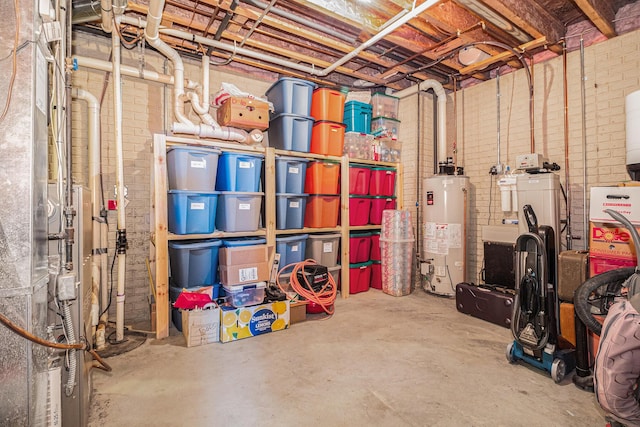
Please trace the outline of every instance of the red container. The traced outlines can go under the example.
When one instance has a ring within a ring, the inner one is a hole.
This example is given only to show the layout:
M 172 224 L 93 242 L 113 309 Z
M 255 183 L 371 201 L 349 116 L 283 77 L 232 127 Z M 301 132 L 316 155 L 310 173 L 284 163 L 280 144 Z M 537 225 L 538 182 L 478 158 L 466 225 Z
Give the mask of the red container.
M 381 261 L 380 235 L 380 232 L 373 232 L 371 236 L 371 248 L 370 255 L 369 259 L 373 261 Z
M 349 194 L 362 195 L 366 195 L 369 193 L 369 189 L 371 178 L 371 168 L 362 166 L 349 166 Z
M 319 88 L 313 91 L 310 115 L 317 121 L 324 121 L 343 122 L 345 94 L 337 90 L 326 88 Z
M 371 241 L 372 234 L 369 232 L 365 232 L 363 233 L 351 233 L 349 239 L 349 263 L 352 264 L 361 263 L 369 261 L 370 254 L 371 250 L 372 240 Z
M 396 171 L 394 168 L 386 167 L 376 167 L 372 168 L 370 185 L 369 188 L 369 194 L 373 196 L 393 196 L 395 191 Z
M 369 223 L 376 225 L 381 225 L 382 221 L 382 216 L 383 210 L 388 209 L 392 210 L 396 208 L 396 202 L 395 198 L 383 197 L 373 197 L 371 200 L 371 205 L 369 219 Z
M 305 215 L 304 226 L 312 228 L 333 228 L 337 227 L 338 221 L 340 201 L 340 195 L 310 195 L 308 197 Z
M 356 226 L 367 225 L 369 222 L 369 218 L 372 198 L 362 197 L 349 197 L 349 224 L 352 226 Z
M 371 272 L 370 287 L 373 288 L 378 289 L 382 289 L 381 267 L 381 263 L 379 262 L 373 262 L 371 266 Z
M 341 164 L 337 163 L 318 161 L 312 161 L 308 163 L 305 180 L 304 192 L 310 194 L 339 194 L 340 190 L 339 181 Z
M 343 156 L 344 139 L 346 124 L 329 121 L 318 121 L 313 124 L 310 148 L 310 152 L 317 154 L 337 156 Z
M 370 286 L 372 269 L 371 268 L 372 262 L 371 261 L 364 263 L 350 264 L 350 271 L 349 276 L 350 280 L 349 285 L 349 293 L 353 294 L 361 292 L 368 291 Z

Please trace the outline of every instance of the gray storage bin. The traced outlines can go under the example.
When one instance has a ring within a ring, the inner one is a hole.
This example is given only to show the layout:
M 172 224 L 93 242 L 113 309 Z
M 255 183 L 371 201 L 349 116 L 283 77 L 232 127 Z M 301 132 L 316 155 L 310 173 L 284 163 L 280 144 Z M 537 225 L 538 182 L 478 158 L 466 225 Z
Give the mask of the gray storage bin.
M 216 229 L 222 231 L 228 232 L 247 231 L 256 231 L 259 227 L 263 193 L 253 192 L 249 193 L 233 192 L 220 192 L 216 217 Z
M 341 238 L 341 234 L 315 234 L 308 237 L 306 248 L 306 259 L 314 259 L 319 264 L 328 267 L 334 267 L 338 264 L 339 252 L 339 243 Z
M 215 190 L 216 179 L 218 163 L 218 158 L 221 151 L 216 149 L 212 149 L 191 147 L 172 147 L 167 150 L 167 174 L 169 190 L 181 190 L 211 192 Z

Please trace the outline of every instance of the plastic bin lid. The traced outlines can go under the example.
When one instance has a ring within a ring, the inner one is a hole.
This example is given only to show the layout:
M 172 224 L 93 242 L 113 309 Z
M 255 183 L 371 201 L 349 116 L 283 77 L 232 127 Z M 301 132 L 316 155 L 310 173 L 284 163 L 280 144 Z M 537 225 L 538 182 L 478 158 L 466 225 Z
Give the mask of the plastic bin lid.
M 227 191 L 219 191 L 221 192 L 217 192 L 222 196 L 225 195 L 234 196 L 232 195 L 239 196 L 261 196 L 265 194 L 262 192 L 247 192 Z
M 301 119 L 309 121 L 315 121 L 315 118 L 311 116 L 307 116 L 291 113 L 280 113 L 269 120 L 272 122 L 280 118 L 281 117 L 285 117 L 290 116 L 297 119 Z
M 382 116 L 378 116 L 371 119 L 374 121 L 380 119 L 392 121 L 400 123 L 400 120 L 398 119 Z
M 303 234 L 299 235 L 296 235 L 284 237 L 276 237 L 276 242 L 293 242 L 305 240 L 307 239 L 309 235 L 307 234 Z
M 302 162 L 306 163 L 310 161 L 309 159 L 305 158 L 298 157 L 284 156 L 277 155 L 275 158 L 275 162 L 282 161 L 291 161 Z
M 262 289 L 266 288 L 266 282 L 258 282 L 254 283 L 248 284 L 226 285 L 223 285 L 223 288 L 228 291 L 235 292 L 236 292 L 253 289 Z
M 374 166 L 370 165 L 361 164 L 355 163 L 350 163 L 349 166 L 349 168 L 360 169 L 374 169 Z
M 249 152 L 243 153 L 245 152 L 234 152 L 224 151 L 226 152 L 222 152 L 221 157 L 249 157 L 264 158 L 264 154 L 260 153 Z
M 340 238 L 341 236 L 341 234 L 311 234 L 313 235 L 309 235 L 308 239 L 312 239 L 313 240 L 317 239 L 320 240 L 327 239 Z
M 358 199 L 371 199 L 375 196 L 366 195 L 350 194 L 349 194 L 349 198 Z
M 265 93 L 265 95 L 269 95 L 267 94 L 275 87 L 284 82 L 289 81 L 293 82 L 294 83 L 298 83 L 305 84 L 312 87 L 314 90 L 317 86 L 317 84 L 313 82 L 301 79 L 290 77 L 281 77 L 274 83 L 269 87 Z
M 381 264 L 381 261 L 371 260 L 372 264 L 373 265 L 377 264 Z
M 181 241 L 179 242 L 175 241 L 171 241 L 167 244 L 170 248 L 181 249 L 201 249 L 209 247 L 218 247 L 222 245 L 222 241 L 217 239 L 206 239 L 208 240 L 188 241 Z
M 367 237 L 372 235 L 372 232 L 364 231 L 357 231 L 355 232 L 350 232 L 350 237 Z
M 171 194 L 178 194 L 197 195 L 201 195 L 206 196 L 217 195 L 221 193 L 217 191 L 212 191 L 208 192 L 204 191 L 181 190 L 180 190 L 169 190 L 168 193 Z
M 351 100 L 353 101 L 347 101 L 345 104 L 345 109 L 348 108 L 360 108 L 365 109 L 372 110 L 372 106 L 370 104 L 359 101 Z
M 202 147 L 184 146 L 173 146 L 167 149 L 167 153 L 171 151 L 183 151 L 203 153 L 210 154 L 219 154 L 223 152 L 219 149 L 215 148 Z
M 349 264 L 349 268 L 358 268 L 367 267 L 373 264 L 373 261 L 367 261 L 367 262 L 351 264 Z
M 295 198 L 306 197 L 310 194 L 304 193 L 299 193 L 301 194 L 295 193 L 276 193 L 276 197 L 291 198 Z
M 223 239 L 221 244 L 226 247 L 233 247 L 250 246 L 255 245 L 266 244 L 266 238 L 256 237 L 252 238 L 251 237 L 247 238 Z
M 325 163 L 336 164 L 340 164 L 340 162 L 336 160 L 324 159 L 322 160 L 310 160 L 310 163 Z
M 372 170 L 377 170 L 394 171 L 395 173 L 396 169 L 395 167 L 385 166 L 376 166 L 372 167 Z
M 370 196 L 371 198 L 376 199 L 396 199 L 396 196 Z

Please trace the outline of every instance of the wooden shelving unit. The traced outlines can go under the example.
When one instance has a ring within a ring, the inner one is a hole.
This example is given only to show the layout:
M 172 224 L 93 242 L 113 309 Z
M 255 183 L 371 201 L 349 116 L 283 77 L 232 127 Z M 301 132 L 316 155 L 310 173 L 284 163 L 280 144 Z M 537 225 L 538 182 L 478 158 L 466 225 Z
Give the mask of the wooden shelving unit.
M 153 151 L 154 155 L 152 179 L 152 197 L 151 204 L 152 214 L 150 258 L 155 262 L 156 330 L 156 338 L 160 339 L 168 336 L 170 319 L 169 304 L 169 278 L 168 241 L 191 240 L 213 238 L 248 237 L 265 236 L 270 254 L 275 253 L 275 240 L 277 235 L 326 233 L 341 233 L 341 290 L 342 298 L 349 298 L 349 232 L 353 230 L 367 230 L 380 229 L 380 225 L 371 225 L 355 227 L 343 226 L 349 223 L 349 164 L 359 164 L 394 167 L 396 171 L 396 201 L 398 210 L 402 208 L 402 169 L 401 164 L 350 159 L 346 157 L 329 156 L 253 146 L 247 146 L 223 141 L 194 139 L 155 134 L 154 138 Z M 264 205 L 263 228 L 250 232 L 216 232 L 209 234 L 200 234 L 178 235 L 168 232 L 167 203 L 167 177 L 166 150 L 173 145 L 185 145 L 217 148 L 226 151 L 250 153 L 259 153 L 264 155 Z M 275 161 L 276 156 L 296 157 L 336 162 L 341 164 L 341 192 L 340 225 L 334 228 L 311 228 L 276 230 Z

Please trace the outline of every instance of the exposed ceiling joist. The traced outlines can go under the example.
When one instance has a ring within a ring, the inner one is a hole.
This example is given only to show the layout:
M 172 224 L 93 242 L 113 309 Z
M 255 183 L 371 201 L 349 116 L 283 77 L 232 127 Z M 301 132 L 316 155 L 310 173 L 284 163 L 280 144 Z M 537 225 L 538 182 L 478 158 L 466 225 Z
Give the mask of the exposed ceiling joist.
M 617 36 L 613 22 L 615 17 L 615 13 L 612 7 L 610 0 L 574 0 L 576 4 L 593 23 L 598 29 L 602 33 L 609 38 Z
M 505 60 L 515 55 L 515 53 L 511 51 L 505 51 L 501 53 L 461 69 L 460 72 L 461 75 L 466 75 L 491 65 Z M 518 46 L 517 50 L 524 52 L 528 50 L 537 48 L 546 44 L 546 39 L 543 37 L 532 41 Z

